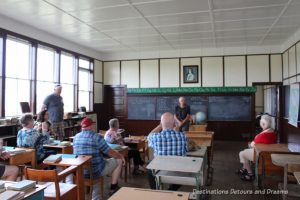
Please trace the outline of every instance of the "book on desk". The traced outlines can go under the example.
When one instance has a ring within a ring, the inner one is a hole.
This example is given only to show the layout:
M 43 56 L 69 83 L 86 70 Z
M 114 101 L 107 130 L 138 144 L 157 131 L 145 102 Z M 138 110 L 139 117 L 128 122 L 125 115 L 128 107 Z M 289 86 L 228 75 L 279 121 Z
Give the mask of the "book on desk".
M 31 180 L 25 180 L 18 182 L 14 184 L 8 186 L 7 189 L 7 190 L 22 191 L 32 188 L 34 188 L 36 186 L 36 182 Z
M 57 154 L 55 155 L 51 155 L 44 159 L 46 160 L 43 161 L 51 163 L 55 163 L 61 161 L 62 159 L 62 155 L 61 154 Z

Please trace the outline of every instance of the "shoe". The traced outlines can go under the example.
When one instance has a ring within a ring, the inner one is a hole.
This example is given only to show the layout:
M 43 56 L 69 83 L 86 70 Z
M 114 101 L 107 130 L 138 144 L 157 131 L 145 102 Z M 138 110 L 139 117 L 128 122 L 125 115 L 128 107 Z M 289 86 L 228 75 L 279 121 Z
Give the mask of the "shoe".
M 250 173 L 246 173 L 248 174 L 245 174 L 241 176 L 241 180 L 246 181 L 253 181 L 255 179 L 254 174 Z
M 236 173 L 236 174 L 240 175 L 244 176 L 242 175 L 248 174 L 248 173 L 247 169 L 242 168 L 242 169 L 237 170 Z
M 116 189 L 110 189 L 109 196 L 111 196 L 119 190 L 120 188 L 118 185 Z

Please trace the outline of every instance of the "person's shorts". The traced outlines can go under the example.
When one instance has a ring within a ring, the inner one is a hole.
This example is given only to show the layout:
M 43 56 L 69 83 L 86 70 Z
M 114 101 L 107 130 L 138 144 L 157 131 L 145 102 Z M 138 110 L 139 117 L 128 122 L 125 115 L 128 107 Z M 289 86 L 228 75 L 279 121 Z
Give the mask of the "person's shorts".
M 113 158 L 112 158 L 105 160 L 105 166 L 101 174 L 101 176 L 111 175 L 114 170 L 118 165 L 117 160 Z
M 64 123 L 62 122 L 53 122 L 52 125 L 52 131 L 58 135 L 58 136 L 63 137 L 64 137 Z
M 1 164 L 0 165 L 0 176 L 1 178 L 4 174 L 5 170 L 5 165 Z

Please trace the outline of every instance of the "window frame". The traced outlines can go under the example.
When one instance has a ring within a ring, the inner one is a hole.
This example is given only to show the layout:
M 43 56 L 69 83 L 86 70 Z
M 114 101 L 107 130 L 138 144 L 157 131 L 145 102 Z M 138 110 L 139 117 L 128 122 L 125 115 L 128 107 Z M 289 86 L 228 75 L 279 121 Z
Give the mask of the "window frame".
M 0 47 L 2 51 L 0 49 L 0 63 L 1 67 L 0 76 L 0 100 L 1 104 L 0 109 L 0 117 L 6 118 L 5 109 L 5 93 L 6 69 L 6 46 L 7 38 L 14 38 L 18 40 L 22 40 L 31 45 L 30 56 L 30 89 L 29 93 L 30 101 L 30 107 L 33 114 L 36 114 L 41 109 L 37 107 L 37 55 L 38 47 L 49 48 L 55 50 L 55 69 L 58 71 L 55 75 L 55 80 L 54 84 L 60 84 L 60 58 L 62 53 L 66 53 L 72 55 L 75 59 L 75 71 L 76 77 L 74 85 L 74 111 L 77 111 L 78 105 L 78 84 L 79 62 L 79 58 L 89 61 L 89 70 L 93 69 L 91 74 L 92 80 L 94 80 L 93 66 L 94 58 L 88 56 L 51 44 L 17 33 L 1 28 L 0 29 Z M 91 92 L 92 94 L 90 98 L 90 111 L 93 111 L 93 89 L 93 81 Z M 2 75 L 2 81 L 1 78 L 1 73 Z

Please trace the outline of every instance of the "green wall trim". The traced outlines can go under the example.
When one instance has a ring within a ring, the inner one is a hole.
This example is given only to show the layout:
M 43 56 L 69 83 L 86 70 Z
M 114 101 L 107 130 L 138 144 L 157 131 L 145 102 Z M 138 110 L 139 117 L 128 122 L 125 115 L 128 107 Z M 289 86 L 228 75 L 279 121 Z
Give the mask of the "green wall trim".
M 176 94 L 177 93 L 255 93 L 256 91 L 256 87 L 185 87 L 183 88 L 128 88 L 127 91 L 128 94 L 168 94 L 172 93 Z

